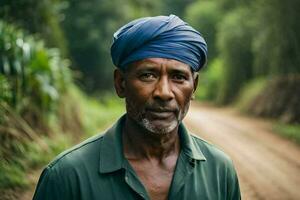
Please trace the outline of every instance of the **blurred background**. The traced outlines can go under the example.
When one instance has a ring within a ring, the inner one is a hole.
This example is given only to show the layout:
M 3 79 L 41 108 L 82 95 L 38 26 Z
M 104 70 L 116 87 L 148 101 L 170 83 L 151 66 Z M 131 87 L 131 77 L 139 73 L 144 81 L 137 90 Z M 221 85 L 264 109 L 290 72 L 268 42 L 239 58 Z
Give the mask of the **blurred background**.
M 282 140 L 292 141 L 290 145 L 295 145 L 296 156 L 299 162 L 300 126 L 300 29 L 298 20 L 300 19 L 300 0 L 255 0 L 251 1 L 241 0 L 90 0 L 83 1 L 68 0 L 0 0 L 0 199 L 30 199 L 41 169 L 60 152 L 74 144 L 106 128 L 125 111 L 123 101 L 117 98 L 114 92 L 112 78 L 114 68 L 110 56 L 110 48 L 113 33 L 122 25 L 136 18 L 148 16 L 176 14 L 202 33 L 208 44 L 209 54 L 208 64 L 200 74 L 199 90 L 195 93 L 197 101 L 204 102 L 215 109 L 226 106 L 238 111 L 242 115 L 252 116 L 270 122 L 270 129 L 272 133 L 281 135 Z M 290 199 L 299 198 L 294 192 Z M 295 176 L 299 177 L 299 164 Z

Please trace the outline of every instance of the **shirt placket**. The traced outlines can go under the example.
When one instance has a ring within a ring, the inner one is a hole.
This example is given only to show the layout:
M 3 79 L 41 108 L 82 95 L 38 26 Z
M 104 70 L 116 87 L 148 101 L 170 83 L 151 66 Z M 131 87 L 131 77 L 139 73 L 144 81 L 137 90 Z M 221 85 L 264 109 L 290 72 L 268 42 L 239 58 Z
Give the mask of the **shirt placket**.
M 150 200 L 150 199 L 145 188 L 138 178 L 136 174 L 134 173 L 132 169 L 129 168 L 131 167 L 127 165 L 125 168 L 125 175 L 124 177 L 125 181 L 130 188 L 142 199 L 146 200 Z
M 179 193 L 179 192 L 186 182 L 189 177 L 193 172 L 195 167 L 196 162 L 197 161 L 191 158 L 190 158 L 183 153 L 182 153 L 179 158 L 175 171 L 172 182 L 171 187 L 169 191 L 168 199 L 172 200 L 175 199 L 181 199 Z

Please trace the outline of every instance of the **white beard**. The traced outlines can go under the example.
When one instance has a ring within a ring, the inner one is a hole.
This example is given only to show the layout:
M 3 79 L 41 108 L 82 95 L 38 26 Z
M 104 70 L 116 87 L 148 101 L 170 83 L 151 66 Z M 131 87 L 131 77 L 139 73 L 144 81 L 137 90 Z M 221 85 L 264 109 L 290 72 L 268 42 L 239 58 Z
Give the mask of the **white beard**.
M 172 121 L 168 126 L 163 127 L 159 127 L 152 123 L 151 124 L 151 120 L 142 115 L 142 113 L 137 113 L 135 109 L 135 106 L 128 102 L 126 102 L 127 106 L 127 111 L 134 113 L 134 116 L 132 116 L 134 120 L 137 123 L 148 131 L 155 134 L 166 134 L 172 132 L 181 122 L 187 113 L 189 108 L 189 104 L 190 105 L 189 103 L 184 110 L 178 114 L 177 119 Z
M 173 121 L 171 124 L 170 123 L 168 127 L 162 127 L 164 128 L 158 127 L 153 124 L 146 118 L 145 118 L 143 119 L 139 122 L 138 123 L 143 127 L 150 132 L 157 134 L 165 134 L 169 133 L 175 129 L 179 124 L 181 122 L 177 121 Z

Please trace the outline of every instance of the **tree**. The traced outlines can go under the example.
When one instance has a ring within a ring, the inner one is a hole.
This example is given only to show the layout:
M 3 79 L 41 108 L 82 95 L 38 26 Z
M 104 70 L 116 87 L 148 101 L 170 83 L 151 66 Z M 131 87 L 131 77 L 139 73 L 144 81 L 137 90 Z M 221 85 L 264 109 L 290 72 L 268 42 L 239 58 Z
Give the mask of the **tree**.
M 247 81 L 253 76 L 252 73 L 253 54 L 252 51 L 252 31 L 253 29 L 251 21 L 245 20 L 250 18 L 251 11 L 247 8 L 239 8 L 230 13 L 229 13 L 219 25 L 217 38 L 218 42 L 218 47 L 220 51 L 220 57 L 223 61 L 223 74 L 221 82 L 221 85 L 218 102 L 224 104 L 232 102 L 242 86 Z
M 191 4 L 197 1 L 195 0 L 164 0 L 161 9 L 161 14 L 162 12 L 164 16 L 165 15 L 174 14 L 180 17 L 181 18 L 183 18 L 185 13 L 186 8 Z
M 99 0 L 83 1 L 69 0 L 69 5 L 65 13 L 66 18 L 63 23 L 63 25 L 67 38 L 71 57 L 74 65 L 73 67 L 81 73 L 82 77 L 77 77 L 88 92 L 104 89 L 110 89 L 112 86 L 112 76 L 113 66 L 110 57 L 110 45 L 112 41 L 112 35 L 113 33 L 121 23 L 121 21 L 125 20 L 124 13 L 127 7 L 122 7 L 120 0 L 109 0 L 111 1 Z
M 187 7 L 186 12 L 186 19 L 190 24 L 191 25 L 203 34 L 208 46 L 208 59 L 211 60 L 217 56 L 216 39 L 217 25 L 221 20 L 221 11 L 216 1 L 212 1 L 210 0 L 208 1 L 199 1 L 192 4 Z
M 257 4 L 255 4 L 256 15 L 256 24 L 258 32 L 256 33 L 254 42 L 255 60 L 254 66 L 256 74 L 260 75 L 273 74 L 277 74 L 300 73 L 300 54 L 299 56 L 300 48 L 300 28 L 298 20 L 300 16 L 300 1 L 294 0 L 288 0 L 284 1 L 276 0 L 257 0 Z
M 3 0 L 0 7 L 0 18 L 7 22 L 17 25 L 30 33 L 38 35 L 46 42 L 47 46 L 54 47 L 58 47 L 63 55 L 67 55 L 67 52 L 64 34 L 60 26 L 60 22 L 64 17 L 62 11 L 65 6 L 65 2 L 60 0 Z

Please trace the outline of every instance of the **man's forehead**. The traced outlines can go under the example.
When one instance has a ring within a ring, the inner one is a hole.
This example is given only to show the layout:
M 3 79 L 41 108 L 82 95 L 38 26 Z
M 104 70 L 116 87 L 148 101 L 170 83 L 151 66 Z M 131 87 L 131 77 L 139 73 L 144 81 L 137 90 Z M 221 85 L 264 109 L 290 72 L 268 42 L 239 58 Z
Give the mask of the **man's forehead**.
M 157 70 L 165 69 L 168 70 L 176 70 L 181 71 L 192 72 L 192 70 L 190 66 L 182 62 L 178 61 L 174 59 L 162 58 L 148 58 L 141 60 L 131 63 L 129 67 L 128 65 L 128 69 L 129 71 L 134 70 L 132 71 L 141 70 L 152 70 L 150 69 Z

